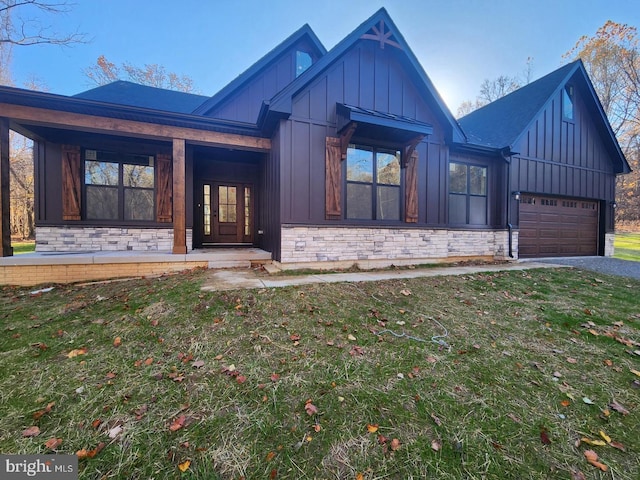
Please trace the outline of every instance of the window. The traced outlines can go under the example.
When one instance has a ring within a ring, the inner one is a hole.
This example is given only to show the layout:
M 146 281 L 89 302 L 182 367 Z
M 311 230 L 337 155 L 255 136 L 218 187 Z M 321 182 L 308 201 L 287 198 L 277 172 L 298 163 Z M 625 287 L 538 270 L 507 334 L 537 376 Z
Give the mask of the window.
M 302 51 L 296 51 L 296 67 L 295 74 L 296 78 L 309 68 L 312 64 L 312 58 L 309 53 Z
M 155 217 L 155 193 L 154 156 L 122 154 L 92 150 L 86 150 L 84 165 L 85 203 L 85 219 L 93 220 L 153 221 Z
M 574 121 L 574 93 L 572 85 L 565 85 L 563 92 L 562 103 L 563 119 Z
M 401 210 L 401 180 L 400 151 L 378 149 L 360 146 L 350 145 L 347 151 L 346 168 L 346 215 L 348 219 L 374 220 L 400 220 Z
M 450 162 L 449 175 L 449 223 L 454 224 L 464 224 L 487 225 L 487 167 L 481 166 L 471 165 L 455 162 Z

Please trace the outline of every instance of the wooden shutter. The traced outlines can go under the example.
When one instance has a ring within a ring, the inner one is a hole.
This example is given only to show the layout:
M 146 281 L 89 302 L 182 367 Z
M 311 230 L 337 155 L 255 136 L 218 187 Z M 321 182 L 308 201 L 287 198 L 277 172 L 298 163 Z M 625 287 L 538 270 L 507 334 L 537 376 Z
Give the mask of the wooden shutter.
M 172 221 L 172 159 L 171 155 L 165 154 L 156 154 L 156 212 L 157 222 L 167 223 Z
M 415 149 L 408 160 L 406 168 L 405 187 L 405 222 L 410 223 L 417 223 L 418 219 L 418 199 L 417 176 L 418 153 Z
M 333 137 L 326 137 L 326 176 L 325 183 L 326 195 L 325 200 L 326 220 L 339 220 L 342 218 L 341 205 L 342 174 L 341 155 L 341 139 Z
M 63 220 L 81 220 L 81 149 L 79 146 L 67 145 L 61 145 L 62 159 L 62 210 Z

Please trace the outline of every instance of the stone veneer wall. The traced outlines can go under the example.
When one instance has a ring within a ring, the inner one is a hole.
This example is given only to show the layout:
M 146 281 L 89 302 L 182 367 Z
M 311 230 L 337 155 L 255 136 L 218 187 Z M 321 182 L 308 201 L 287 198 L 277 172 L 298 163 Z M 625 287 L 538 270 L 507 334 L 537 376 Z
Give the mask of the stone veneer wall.
M 615 233 L 606 233 L 605 235 L 605 239 L 604 256 L 606 257 L 610 257 L 614 255 L 614 245 Z
M 84 252 L 107 251 L 171 251 L 173 247 L 173 228 L 146 228 L 112 227 L 38 226 L 36 230 L 36 252 Z M 192 250 L 192 229 L 187 229 L 187 249 Z
M 497 259 L 509 259 L 508 238 L 508 230 L 462 230 L 402 228 L 348 228 L 293 226 L 282 226 L 281 264 L 294 263 L 339 262 L 351 262 L 365 265 L 369 262 L 410 264 L 412 260 L 440 260 L 452 257 L 491 257 Z M 512 236 L 514 257 L 517 259 L 518 231 Z

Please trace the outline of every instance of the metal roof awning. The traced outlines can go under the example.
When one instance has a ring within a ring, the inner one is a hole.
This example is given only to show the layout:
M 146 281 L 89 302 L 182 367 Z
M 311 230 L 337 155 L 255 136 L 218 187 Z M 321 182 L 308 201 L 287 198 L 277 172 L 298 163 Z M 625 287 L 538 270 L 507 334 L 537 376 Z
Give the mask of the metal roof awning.
M 381 112 L 345 104 L 338 103 L 336 106 L 337 120 L 337 131 L 340 133 L 351 125 L 357 124 L 357 136 L 366 138 L 386 140 L 405 144 L 418 136 L 433 135 L 433 126 L 427 123 L 421 122 L 404 116 Z

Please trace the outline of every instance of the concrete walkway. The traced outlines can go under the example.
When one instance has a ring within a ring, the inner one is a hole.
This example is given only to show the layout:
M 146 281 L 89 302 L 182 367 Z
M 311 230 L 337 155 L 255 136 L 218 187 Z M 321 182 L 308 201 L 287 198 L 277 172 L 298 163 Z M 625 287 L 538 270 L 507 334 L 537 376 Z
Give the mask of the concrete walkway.
M 304 275 L 275 275 L 271 276 L 250 270 L 223 270 L 211 271 L 210 275 L 202 288 L 205 291 L 218 291 L 240 289 L 273 288 L 323 283 L 359 282 L 455 275 L 473 274 L 484 272 L 511 271 L 519 271 L 532 269 L 564 267 L 551 263 L 526 262 L 526 263 L 516 262 L 496 265 L 455 266 L 411 269 L 367 271 L 343 273 L 323 273 Z

